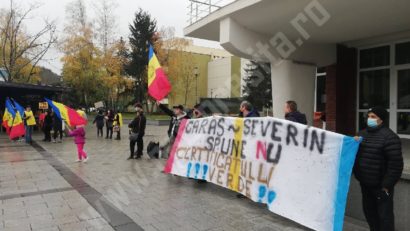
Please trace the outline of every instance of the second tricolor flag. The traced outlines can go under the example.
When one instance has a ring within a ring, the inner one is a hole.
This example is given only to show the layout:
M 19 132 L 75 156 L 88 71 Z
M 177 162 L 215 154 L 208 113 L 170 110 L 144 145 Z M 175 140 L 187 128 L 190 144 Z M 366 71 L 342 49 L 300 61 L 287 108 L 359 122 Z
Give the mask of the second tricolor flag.
M 155 54 L 152 45 L 150 45 L 149 50 L 148 76 L 148 93 L 155 99 L 159 101 L 163 99 L 168 95 L 171 90 L 171 85 L 168 79 Z

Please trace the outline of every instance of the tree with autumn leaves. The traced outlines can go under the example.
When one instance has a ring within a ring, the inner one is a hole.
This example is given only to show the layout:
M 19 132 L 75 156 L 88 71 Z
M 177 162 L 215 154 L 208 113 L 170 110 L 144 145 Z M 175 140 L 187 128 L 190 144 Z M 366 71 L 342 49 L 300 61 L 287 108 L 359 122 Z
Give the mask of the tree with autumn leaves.
M 65 36 L 61 45 L 61 49 L 64 54 L 62 58 L 63 66 L 62 74 L 65 83 L 72 88 L 77 104 L 89 106 L 98 101 L 105 101 L 107 106 L 114 108 L 119 107 L 119 103 L 123 106 L 131 100 L 128 93 L 133 87 L 133 81 L 125 74 L 124 67 L 127 63 L 127 48 L 125 43 L 122 38 L 117 40 L 108 36 L 113 36 L 112 32 L 114 29 L 115 24 L 106 22 L 106 20 L 96 20 L 100 23 L 97 31 L 87 16 L 87 10 L 83 0 L 76 0 L 66 7 L 67 20 L 67 24 L 65 28 Z M 103 13 L 110 14 L 113 12 L 106 7 L 115 6 L 108 0 L 100 0 L 99 2 L 101 9 L 97 17 L 107 18 L 109 16 Z M 97 42 L 95 38 L 100 38 Z
M 64 64 L 63 69 L 63 79 L 72 89 L 77 103 L 88 106 L 97 101 L 104 100 L 110 108 L 120 104 L 124 105 L 133 102 L 139 102 L 146 104 L 150 98 L 147 93 L 147 78 L 148 50 L 149 44 L 153 45 L 158 58 L 170 80 L 173 88 L 170 97 L 177 98 L 184 104 L 191 98 L 194 90 L 195 76 L 193 72 L 195 64 L 191 53 L 185 51 L 185 47 L 189 45 L 187 40 L 175 38 L 174 34 L 171 29 L 157 31 L 156 22 L 149 13 L 141 9 L 136 12 L 134 20 L 130 25 L 129 45 L 121 38 L 110 37 L 115 30 L 112 14 L 113 10 L 108 8 L 115 6 L 108 0 L 100 0 L 100 7 L 97 13 L 97 25 L 93 25 L 87 16 L 87 11 L 83 0 L 76 0 L 67 7 L 67 25 L 65 30 L 66 34 L 61 46 L 64 56 L 62 60 Z

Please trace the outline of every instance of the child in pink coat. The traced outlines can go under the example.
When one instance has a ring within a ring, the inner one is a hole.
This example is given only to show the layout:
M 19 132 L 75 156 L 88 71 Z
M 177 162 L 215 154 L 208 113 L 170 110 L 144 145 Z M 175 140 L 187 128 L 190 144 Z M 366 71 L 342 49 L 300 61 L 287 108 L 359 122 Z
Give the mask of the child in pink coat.
M 79 162 L 83 161 L 84 163 L 88 161 L 88 157 L 86 152 L 83 150 L 85 143 L 85 135 L 86 133 L 83 125 L 79 125 L 73 130 L 69 130 L 68 136 L 74 137 L 74 142 L 77 146 L 78 156 L 77 162 Z

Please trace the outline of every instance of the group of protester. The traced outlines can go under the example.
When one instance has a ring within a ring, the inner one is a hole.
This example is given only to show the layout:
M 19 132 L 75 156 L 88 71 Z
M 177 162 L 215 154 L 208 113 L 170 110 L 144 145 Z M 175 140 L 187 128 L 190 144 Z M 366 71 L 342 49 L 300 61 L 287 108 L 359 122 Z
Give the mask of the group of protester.
M 368 109 L 367 127 L 358 133 L 355 139 L 361 142 L 354 166 L 354 174 L 360 184 L 362 191 L 362 204 L 366 219 L 372 231 L 387 231 L 394 230 L 394 221 L 393 204 L 394 188 L 401 176 L 403 169 L 403 159 L 400 138 L 387 125 L 388 112 L 383 108 L 378 106 Z M 85 142 L 85 133 L 84 126 L 78 126 L 74 128 L 66 128 L 61 119 L 52 110 L 48 110 L 41 116 L 40 121 L 44 134 L 44 142 L 61 142 L 63 137 L 63 131 L 67 129 L 67 135 L 73 136 L 78 152 L 78 161 L 86 162 L 89 158 L 83 149 Z M 135 104 L 136 115 L 128 126 L 130 130 L 130 155 L 127 159 L 138 159 L 142 157 L 144 144 L 143 140 L 147 121 L 141 104 Z M 113 132 L 117 133 L 117 140 L 121 139 L 121 127 L 123 123 L 121 113 L 108 110 L 107 112 L 99 111 L 93 122 L 97 128 L 97 137 L 103 137 L 103 129 L 106 125 L 106 139 L 112 139 Z M 191 118 L 181 105 L 174 106 L 172 110 L 157 101 L 158 107 L 171 118 L 168 131 L 169 142 L 163 156 L 167 156 L 178 134 L 179 127 L 182 120 Z M 296 101 L 286 101 L 284 109 L 285 119 L 307 125 L 307 120 L 305 114 L 299 112 Z M 27 107 L 23 115 L 26 131 L 24 140 L 28 143 L 32 142 L 31 135 L 36 122 L 31 108 Z M 239 116 L 246 118 L 260 116 L 257 110 L 249 102 L 245 101 L 240 104 Z M 208 116 L 203 107 L 199 104 L 194 106 L 192 115 L 194 119 L 202 118 Z M 84 111 L 79 110 L 78 113 L 86 116 Z M 52 138 L 51 134 L 52 129 L 54 133 Z
M 107 110 L 105 113 L 103 110 L 99 110 L 93 122 L 93 124 L 95 124 L 97 128 L 97 136 L 99 137 L 103 137 L 104 136 L 103 131 L 105 125 L 106 129 L 106 139 L 112 139 L 114 131 L 116 133 L 116 137 L 115 140 L 121 140 L 121 128 L 123 124 L 122 114 L 120 112 L 116 112 L 113 110 Z
M 361 142 L 354 167 L 354 174 L 360 184 L 362 191 L 362 203 L 365 216 L 371 231 L 394 231 L 394 225 L 393 198 L 394 192 L 394 188 L 401 177 L 404 165 L 400 138 L 387 125 L 388 111 L 383 108 L 378 106 L 369 109 L 368 112 L 367 126 L 364 130 L 359 132 L 355 139 Z M 158 102 L 156 103 L 162 111 L 171 117 L 168 131 L 169 141 L 167 153 L 169 152 L 178 133 L 180 123 L 184 119 L 190 119 L 182 105 L 173 106 L 173 111 Z M 137 141 L 138 147 L 136 158 L 140 158 L 142 154 L 143 137 L 144 133 L 146 119 L 143 115 L 142 108 L 138 105 L 137 116 L 129 126 L 132 128 L 133 132 L 139 134 Z M 284 109 L 285 119 L 307 125 L 306 115 L 298 111 L 297 104 L 295 101 L 286 101 Z M 245 101 L 241 103 L 239 116 L 246 118 L 260 116 L 257 110 L 253 107 L 251 103 Z M 207 116 L 204 109 L 199 105 L 194 105 L 193 118 L 201 118 Z M 131 140 L 131 153 L 130 158 L 134 157 L 134 142 Z

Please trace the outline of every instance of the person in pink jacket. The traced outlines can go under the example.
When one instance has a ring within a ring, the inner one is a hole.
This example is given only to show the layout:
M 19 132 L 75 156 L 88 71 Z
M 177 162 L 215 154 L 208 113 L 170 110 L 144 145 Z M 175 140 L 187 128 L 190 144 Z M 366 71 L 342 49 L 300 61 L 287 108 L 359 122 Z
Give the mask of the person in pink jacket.
M 83 125 L 79 125 L 73 130 L 69 130 L 68 135 L 72 137 L 74 137 L 74 142 L 77 146 L 78 156 L 77 162 L 84 162 L 84 163 L 88 161 L 88 157 L 86 152 L 83 150 L 85 143 L 85 135 L 86 133 Z

